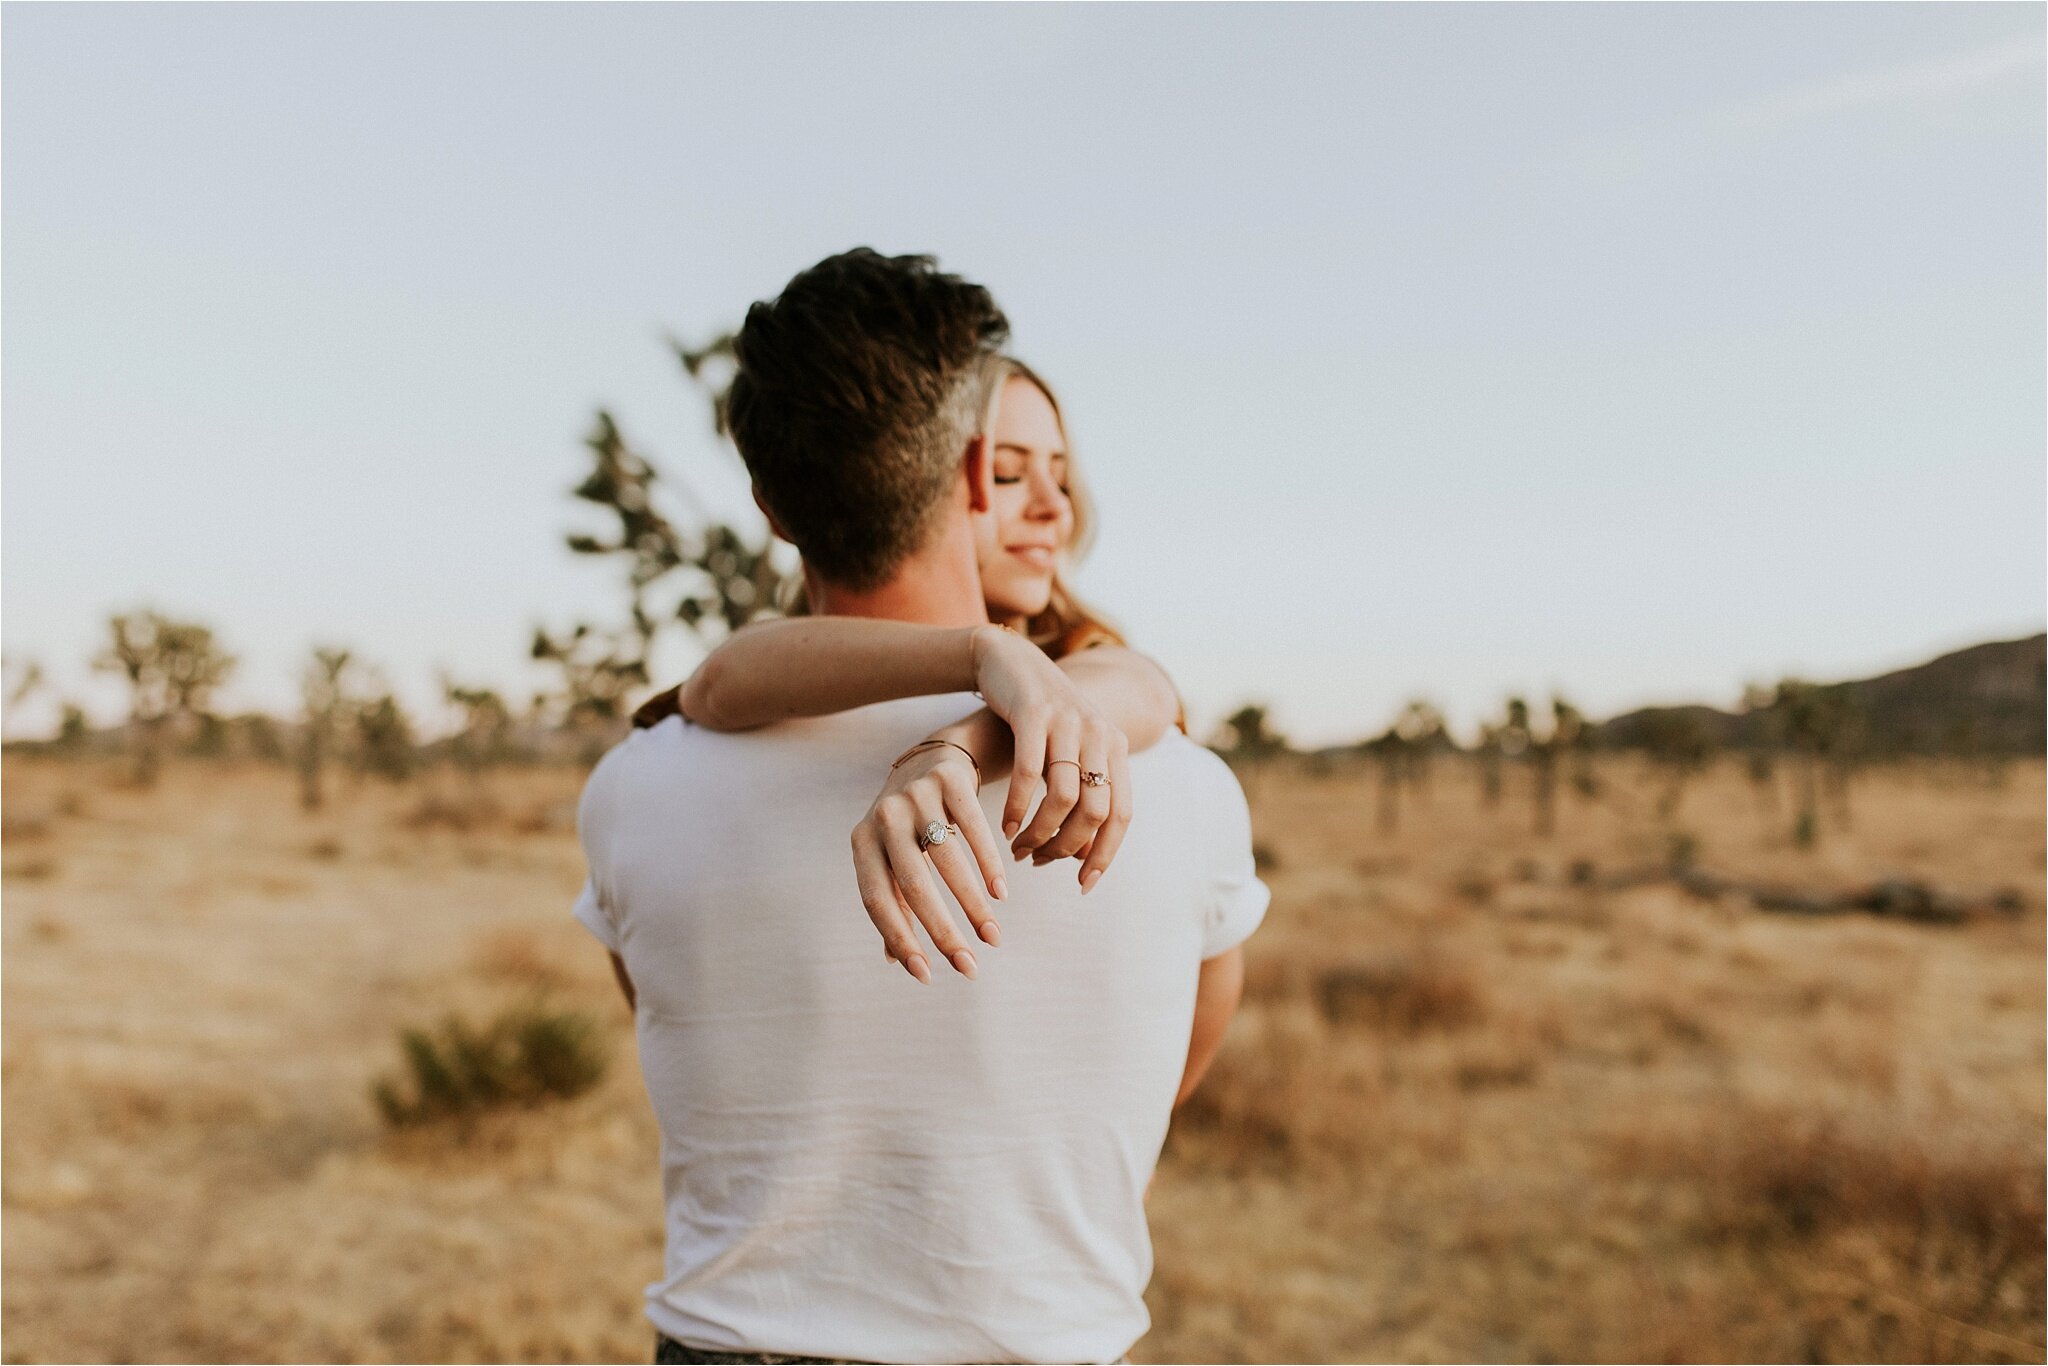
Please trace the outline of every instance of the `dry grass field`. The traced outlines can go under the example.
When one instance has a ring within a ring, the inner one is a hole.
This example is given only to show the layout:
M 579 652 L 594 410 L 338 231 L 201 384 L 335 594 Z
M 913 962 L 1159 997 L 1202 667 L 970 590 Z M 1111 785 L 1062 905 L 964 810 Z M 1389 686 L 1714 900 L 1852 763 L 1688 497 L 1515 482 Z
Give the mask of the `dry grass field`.
M 1998 788 L 1961 769 L 1872 770 L 1855 784 L 1852 825 L 1798 850 L 1733 769 L 1699 780 L 1671 821 L 1654 816 L 1648 780 L 1610 771 L 1611 801 L 1561 798 L 1555 835 L 1534 839 L 1519 774 L 1490 811 L 1470 774 L 1444 763 L 1392 835 L 1375 831 L 1368 773 L 1278 766 L 1250 784 L 1276 903 L 1249 950 L 1249 998 L 1209 1084 L 1178 1120 L 1151 1201 L 1158 1259 L 1141 1361 L 2043 1361 L 2044 783 L 2040 764 L 2016 766 Z M 4 1349 L 6 1360 L 646 1360 L 651 1342 L 637 1303 L 661 1256 L 655 1133 L 633 1061 L 630 1026 L 598 950 L 566 914 L 582 868 L 569 821 L 578 773 L 499 772 L 482 798 L 453 777 L 340 791 L 325 813 L 301 814 L 285 771 L 175 764 L 152 793 L 123 788 L 116 769 L 10 755 L 4 773 Z M 615 1065 L 597 1090 L 569 1102 L 392 1134 L 371 1105 L 369 1084 L 397 1067 L 396 1031 L 458 1011 L 477 1018 L 537 996 L 603 1020 Z M 1944 926 L 1863 915 L 1797 916 L 1615 875 L 1662 864 L 1682 831 L 1700 868 L 1816 889 L 1905 874 L 1968 894 L 2015 889 L 2018 909 Z

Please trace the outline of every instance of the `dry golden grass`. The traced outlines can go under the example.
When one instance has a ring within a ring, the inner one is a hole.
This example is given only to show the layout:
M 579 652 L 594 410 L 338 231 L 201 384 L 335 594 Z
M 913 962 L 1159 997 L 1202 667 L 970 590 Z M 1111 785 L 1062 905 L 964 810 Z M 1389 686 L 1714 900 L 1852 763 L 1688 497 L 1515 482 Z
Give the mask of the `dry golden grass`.
M 1153 1193 L 1155 1326 L 1137 1360 L 1996 1360 L 2043 1360 L 2043 770 L 2032 764 L 1995 790 L 1961 769 L 1871 773 L 1858 782 L 1852 826 L 1800 851 L 1733 771 L 1697 784 L 1671 825 L 1654 818 L 1648 785 L 1616 767 L 1602 804 L 1562 797 L 1556 836 L 1533 839 L 1525 793 L 1489 812 L 1468 777 L 1445 764 L 1393 836 L 1376 833 L 1367 774 L 1278 768 L 1251 783 L 1276 905 L 1249 949 L 1247 1002 L 1210 1082 L 1179 1118 Z M 7 1360 L 646 1360 L 638 1291 L 661 1262 L 656 1137 L 634 1063 L 630 1025 L 600 952 L 566 914 L 582 871 L 572 832 L 576 773 L 517 773 L 338 791 L 328 812 L 301 815 L 286 772 L 175 765 L 153 794 L 122 788 L 118 770 L 10 757 L 4 775 L 4 1349 Z M 611 1034 L 612 1075 L 575 1101 L 392 1134 L 375 1117 L 368 1084 L 397 1066 L 397 1029 L 536 999 L 595 1014 Z M 2022 911 L 1958 926 L 1774 914 L 1617 875 L 1663 863 L 1680 831 L 1713 871 L 1821 888 L 1897 873 L 1966 892 L 2018 889 Z

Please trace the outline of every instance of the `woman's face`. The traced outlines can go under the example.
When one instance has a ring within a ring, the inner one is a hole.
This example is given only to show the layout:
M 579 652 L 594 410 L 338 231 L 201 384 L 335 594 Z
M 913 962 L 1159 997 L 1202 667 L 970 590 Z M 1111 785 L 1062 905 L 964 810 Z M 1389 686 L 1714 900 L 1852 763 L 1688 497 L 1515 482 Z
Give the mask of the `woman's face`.
M 1067 545 L 1073 533 L 1073 510 L 1067 494 L 1067 455 L 1057 414 L 1043 392 L 1033 382 L 1015 375 L 1004 383 L 993 432 L 993 498 L 989 512 L 976 518 L 977 551 L 984 594 L 991 620 L 1006 621 L 1033 616 L 1047 608 L 1058 553 Z

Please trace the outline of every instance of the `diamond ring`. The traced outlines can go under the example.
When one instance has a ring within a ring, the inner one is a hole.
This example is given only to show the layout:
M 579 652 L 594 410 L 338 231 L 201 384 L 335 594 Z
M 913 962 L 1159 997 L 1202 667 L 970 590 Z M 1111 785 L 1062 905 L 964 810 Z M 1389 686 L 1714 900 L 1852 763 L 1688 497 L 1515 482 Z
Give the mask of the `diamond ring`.
M 1098 771 L 1087 771 L 1082 774 L 1081 781 L 1084 786 L 1091 787 L 1106 786 L 1109 782 L 1109 778 L 1105 773 Z
M 919 833 L 918 844 L 921 850 L 928 849 L 942 845 L 946 842 L 949 831 L 956 831 L 958 826 L 934 820 L 927 823 Z

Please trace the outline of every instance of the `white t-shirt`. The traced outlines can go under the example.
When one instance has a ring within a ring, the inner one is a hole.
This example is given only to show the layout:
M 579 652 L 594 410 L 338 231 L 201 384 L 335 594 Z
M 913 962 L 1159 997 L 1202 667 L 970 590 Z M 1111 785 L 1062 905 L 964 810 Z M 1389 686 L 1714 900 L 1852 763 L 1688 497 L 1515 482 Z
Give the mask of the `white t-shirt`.
M 1085 898 L 1071 858 L 1040 869 L 1008 859 L 1000 948 L 975 944 L 978 980 L 961 978 L 934 953 L 931 986 L 888 963 L 857 891 L 848 839 L 902 748 L 980 705 L 968 694 L 903 700 L 742 734 L 714 734 L 673 717 L 622 742 L 599 763 L 582 796 L 580 827 L 591 876 L 574 914 L 625 962 L 636 989 L 639 1055 L 661 1131 L 666 1215 L 665 1275 L 646 1290 L 649 1319 L 666 1335 L 697 1348 L 901 1362 L 1115 1361 L 1146 1331 L 1151 1248 L 1141 1196 L 1162 1144 L 1187 1052 L 1199 964 L 1241 942 L 1262 919 L 1269 894 L 1254 872 L 1246 802 L 1226 764 L 1176 732 L 1130 761 L 1136 818 L 1110 870 Z M 981 793 L 997 841 L 1005 784 Z

